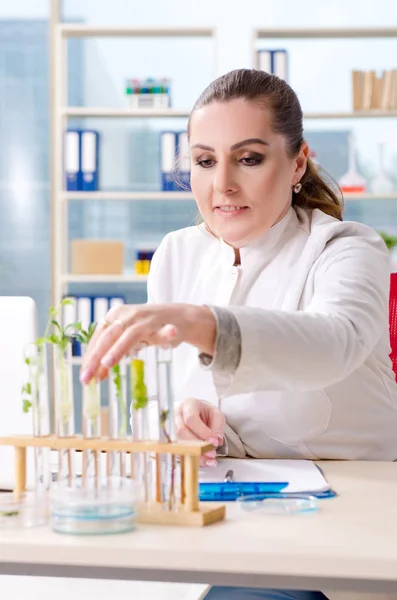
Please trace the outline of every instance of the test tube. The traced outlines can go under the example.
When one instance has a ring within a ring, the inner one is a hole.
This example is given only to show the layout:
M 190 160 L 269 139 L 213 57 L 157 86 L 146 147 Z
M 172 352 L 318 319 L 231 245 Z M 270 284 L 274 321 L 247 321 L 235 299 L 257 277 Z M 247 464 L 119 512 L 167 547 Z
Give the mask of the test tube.
M 83 434 L 85 438 L 96 438 L 100 436 L 101 420 L 101 407 L 100 384 L 99 380 L 92 379 L 89 384 L 82 386 L 83 403 L 82 404 L 82 412 Z M 98 451 L 88 449 L 84 449 L 83 454 L 83 484 L 85 485 L 98 487 L 99 481 L 99 462 Z
M 172 443 L 175 439 L 175 429 L 174 398 L 172 386 L 172 347 L 162 348 L 156 346 L 157 391 L 158 397 L 159 425 L 159 439 L 163 442 Z M 176 504 L 176 456 L 170 454 L 160 455 L 160 472 L 163 478 L 164 483 L 162 491 L 162 500 L 166 505 L 168 509 L 174 508 Z
M 25 349 L 25 361 L 28 366 L 28 380 L 23 389 L 23 400 L 31 404 L 31 409 L 33 421 L 33 435 L 36 437 L 48 436 L 51 432 L 50 425 L 50 409 L 48 387 L 48 375 L 47 354 L 46 345 L 29 344 Z M 50 454 L 50 449 L 43 447 L 34 447 L 35 477 L 36 482 L 35 489 L 37 494 L 46 493 L 50 487 L 51 479 Z
M 75 433 L 74 402 L 73 381 L 71 347 L 70 342 L 65 349 L 57 345 L 53 345 L 54 355 L 54 377 L 56 417 L 56 434 L 60 437 L 72 437 Z M 59 451 L 58 480 L 63 481 L 67 480 L 70 486 L 74 476 L 74 451 L 70 449 L 63 449 Z
M 126 377 L 126 360 L 124 359 L 113 367 L 109 376 L 109 437 L 112 439 L 121 439 L 126 437 L 127 431 L 127 400 Z M 126 476 L 126 453 L 122 452 L 112 451 L 107 454 L 107 475 L 111 477 L 117 477 L 122 478 Z
M 148 349 L 144 348 L 136 349 L 135 355 L 131 358 L 130 366 L 131 424 L 132 437 L 136 441 L 144 440 L 150 438 L 149 418 L 149 397 L 148 384 L 149 358 Z M 143 493 L 145 504 L 151 501 L 151 481 L 150 458 L 146 452 L 139 452 L 135 454 L 133 467 L 134 473 L 134 478 L 143 485 Z

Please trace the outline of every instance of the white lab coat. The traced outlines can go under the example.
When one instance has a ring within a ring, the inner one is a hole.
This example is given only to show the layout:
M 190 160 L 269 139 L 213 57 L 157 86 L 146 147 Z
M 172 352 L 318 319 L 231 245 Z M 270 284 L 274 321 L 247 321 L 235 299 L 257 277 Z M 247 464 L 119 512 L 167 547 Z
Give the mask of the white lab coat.
M 228 245 L 206 232 L 203 226 L 187 228 L 170 234 L 165 237 L 154 257 L 148 285 L 149 303 L 179 302 L 227 306 L 237 318 L 242 333 L 242 353 L 240 365 L 233 377 L 202 369 L 195 349 L 183 343 L 175 352 L 174 376 L 177 401 L 192 396 L 216 403 L 222 395 L 222 408 L 234 438 L 232 445 L 234 454 L 239 456 L 323 459 L 392 460 L 397 459 L 397 386 L 389 357 L 388 306 L 390 259 L 385 245 L 376 232 L 360 223 L 338 221 L 316 209 L 312 212 L 291 208 L 287 216 L 257 241 L 241 250 L 241 266 L 234 267 L 234 252 Z

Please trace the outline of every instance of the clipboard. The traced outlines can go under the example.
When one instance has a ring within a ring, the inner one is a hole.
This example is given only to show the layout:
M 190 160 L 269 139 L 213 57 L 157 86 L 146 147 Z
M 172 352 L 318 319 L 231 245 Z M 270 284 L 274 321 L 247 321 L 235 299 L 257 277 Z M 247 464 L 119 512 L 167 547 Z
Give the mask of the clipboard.
M 218 458 L 218 465 L 214 468 L 204 468 L 200 470 L 199 487 L 199 495 L 200 501 L 235 501 L 243 496 L 261 496 L 265 498 L 273 498 L 281 495 L 292 498 L 304 495 L 308 495 L 320 499 L 332 498 L 337 495 L 330 487 L 321 470 L 313 461 L 294 459 L 242 459 Z M 228 480 L 227 475 L 230 470 L 233 471 L 233 477 Z

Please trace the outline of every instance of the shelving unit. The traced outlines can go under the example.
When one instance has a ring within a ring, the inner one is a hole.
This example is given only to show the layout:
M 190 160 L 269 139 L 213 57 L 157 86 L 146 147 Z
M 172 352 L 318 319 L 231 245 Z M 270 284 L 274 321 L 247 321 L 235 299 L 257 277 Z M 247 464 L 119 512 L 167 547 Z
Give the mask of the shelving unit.
M 393 38 L 397 40 L 397 27 L 367 27 L 363 28 L 263 28 L 258 28 L 253 30 L 252 39 L 253 65 L 257 68 L 257 40 L 291 39 L 289 40 L 303 39 L 307 40 L 314 39 L 318 40 L 329 39 L 378 39 Z M 322 113 L 304 113 L 304 120 L 371 119 L 388 119 L 397 117 L 397 110 L 393 109 L 387 110 L 372 109 L 368 110 L 359 110 L 342 112 Z M 383 195 L 370 193 L 356 194 L 344 194 L 345 201 L 358 200 L 397 199 L 397 192 Z
M 210 38 L 213 43 L 214 78 L 217 74 L 216 49 L 216 30 L 210 27 L 129 27 L 97 26 L 81 24 L 64 24 L 61 19 L 60 0 L 51 1 L 50 40 L 51 82 L 51 153 L 52 158 L 51 175 L 52 235 L 51 243 L 52 257 L 52 302 L 55 306 L 68 291 L 68 285 L 72 283 L 124 283 L 133 285 L 146 283 L 147 277 L 127 273 L 119 275 L 74 275 L 67 272 L 68 242 L 68 203 L 73 200 L 85 201 L 100 200 L 144 201 L 165 200 L 193 200 L 192 194 L 183 192 L 178 193 L 164 192 L 121 192 L 117 191 L 79 192 L 69 192 L 64 190 L 63 155 L 63 137 L 70 118 L 135 118 L 139 119 L 156 118 L 188 118 L 190 110 L 174 109 L 142 109 L 138 110 L 125 107 L 104 108 L 100 107 L 67 106 L 67 39 L 72 38 L 91 38 L 95 37 L 130 38 L 182 38 L 203 37 Z
M 397 38 L 397 27 L 379 27 L 369 28 L 294 28 L 288 29 L 268 28 L 258 28 L 253 30 L 252 40 L 253 64 L 256 68 L 257 62 L 257 47 L 256 45 L 258 40 L 285 39 L 315 39 L 319 40 L 326 39 L 372 39 Z M 383 110 L 373 109 L 371 110 L 361 110 L 336 113 L 309 113 L 304 115 L 305 119 L 345 119 L 392 118 L 397 116 L 397 110 Z

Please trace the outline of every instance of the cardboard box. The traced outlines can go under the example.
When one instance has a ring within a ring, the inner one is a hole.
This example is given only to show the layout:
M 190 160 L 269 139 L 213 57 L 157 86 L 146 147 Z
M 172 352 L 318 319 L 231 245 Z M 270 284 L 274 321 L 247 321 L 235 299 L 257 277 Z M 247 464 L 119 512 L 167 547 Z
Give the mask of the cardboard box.
M 75 240 L 71 240 L 71 263 L 70 268 L 72 274 L 97 275 L 107 275 L 122 274 L 124 270 L 124 247 L 123 243 L 118 241 L 98 240 Z

